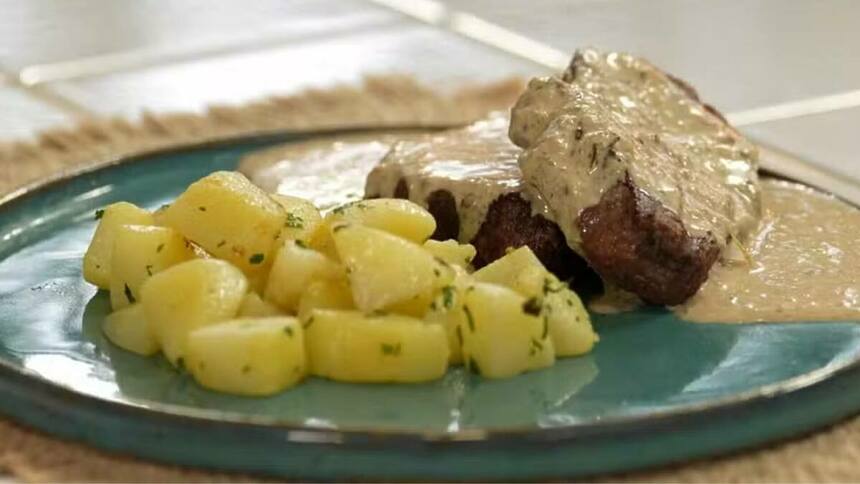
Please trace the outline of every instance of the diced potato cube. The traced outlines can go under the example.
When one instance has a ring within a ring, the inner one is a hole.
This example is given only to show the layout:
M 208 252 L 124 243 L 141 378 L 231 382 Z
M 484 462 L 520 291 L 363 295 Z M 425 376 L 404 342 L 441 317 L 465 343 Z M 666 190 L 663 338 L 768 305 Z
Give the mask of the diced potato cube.
M 151 277 L 142 285 L 141 292 L 145 315 L 167 359 L 175 365 L 181 366 L 185 357 L 188 333 L 198 328 L 234 318 L 248 289 L 248 281 L 242 272 L 228 262 L 216 259 L 195 259 L 174 266 Z
M 340 257 L 337 251 L 334 240 L 332 236 L 330 221 L 324 219 L 314 230 L 310 237 L 308 244 L 309 247 L 325 255 L 331 259 L 340 262 Z
M 567 287 L 567 285 L 557 280 L 554 276 L 550 275 L 550 282 L 546 286 L 546 294 L 541 303 L 541 317 L 546 318 L 556 355 L 560 357 L 580 355 L 588 353 L 599 339 L 593 329 L 589 315 L 577 294 Z
M 117 310 L 129 305 L 140 299 L 140 288 L 149 277 L 176 264 L 195 258 L 194 250 L 184 237 L 171 228 L 154 226 L 136 225 L 121 225 L 116 230 L 111 260 L 110 289 L 110 298 L 113 309 Z
M 498 284 L 513 289 L 526 297 L 541 297 L 543 293 L 543 287 L 548 271 L 527 245 L 511 251 L 511 252 L 482 268 L 474 272 L 473 276 L 477 281 Z
M 331 225 L 341 222 L 355 223 L 387 232 L 418 243 L 423 243 L 432 235 L 436 228 L 436 222 L 432 215 L 422 207 L 408 200 L 400 199 L 374 199 L 353 202 L 334 209 L 325 217 Z
M 527 299 L 508 288 L 492 284 L 476 283 L 465 290 L 463 309 L 467 323 L 459 326 L 462 339 L 463 359 L 467 367 L 485 377 L 496 378 L 510 377 L 529 370 L 550 366 L 554 363 L 554 349 L 547 325 L 539 316 L 540 308 L 534 306 L 532 299 Z
M 311 371 L 317 375 L 341 381 L 360 382 L 420 382 L 440 378 L 446 372 L 449 356 L 446 332 L 439 324 L 430 324 L 414 318 L 396 315 L 366 316 L 357 311 L 327 310 L 315 310 L 305 326 Z
M 278 308 L 272 304 L 263 300 L 256 292 L 249 292 L 243 299 L 238 312 L 238 318 L 252 318 L 267 317 L 282 316 L 283 312 Z
M 242 175 L 235 172 L 216 172 L 195 182 L 166 209 L 163 218 L 166 224 L 175 229 L 214 256 L 229 261 L 253 280 L 259 281 L 258 275 L 267 273 L 276 245 L 276 241 L 288 218 L 282 207 Z
M 317 251 L 304 247 L 302 243 L 287 239 L 276 254 L 263 297 L 285 311 L 295 313 L 298 308 L 300 297 L 310 283 L 316 280 L 344 280 L 344 268 Z
M 427 240 L 424 244 L 424 248 L 433 255 L 449 264 L 467 268 L 476 255 L 476 250 L 474 246 L 470 244 L 461 244 L 455 240 L 438 241 L 436 240 Z
M 114 344 L 128 351 L 147 356 L 157 353 L 160 347 L 151 329 L 146 320 L 142 304 L 137 303 L 114 312 L 107 316 L 102 327 L 105 336 Z
M 284 227 L 280 233 L 279 240 L 300 240 L 308 242 L 315 229 L 322 221 L 322 216 L 316 207 L 312 202 L 298 197 L 276 194 L 272 194 L 271 198 L 283 208 L 286 214 L 286 221 Z
M 319 309 L 354 309 L 351 291 L 345 281 L 318 280 L 309 284 L 300 299 L 298 311 L 298 316 L 301 322 L 306 322 L 314 310 Z
M 340 257 L 346 268 L 356 307 L 366 312 L 370 312 L 431 292 L 448 284 L 453 280 L 454 272 L 452 268 L 443 262 L 436 259 L 416 243 L 380 230 L 356 224 L 339 224 L 332 227 L 332 232 Z
M 218 391 L 234 394 L 256 396 L 270 395 L 279 392 L 300 382 L 306 374 L 306 353 L 302 327 L 295 318 L 287 317 L 258 318 L 238 319 L 194 330 L 188 337 L 188 368 L 197 381 L 203 386 Z
M 111 255 L 113 248 L 115 234 L 118 227 L 128 224 L 147 225 L 154 224 L 153 215 L 147 211 L 127 202 L 118 202 L 96 212 L 100 221 L 83 259 L 83 276 L 85 280 L 103 289 L 110 289 Z

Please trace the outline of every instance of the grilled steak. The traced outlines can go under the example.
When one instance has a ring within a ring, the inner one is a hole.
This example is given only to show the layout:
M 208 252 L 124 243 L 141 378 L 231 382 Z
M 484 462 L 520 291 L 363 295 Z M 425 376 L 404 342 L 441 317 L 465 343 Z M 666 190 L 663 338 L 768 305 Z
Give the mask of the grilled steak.
M 570 246 L 586 258 L 604 280 L 634 293 L 649 303 L 676 305 L 691 297 L 706 279 L 709 270 L 733 237 L 742 240 L 756 223 L 760 214 L 756 148 L 736 131 L 712 108 L 702 103 L 693 89 L 643 60 L 629 55 L 585 50 L 577 53 L 562 77 L 533 79 L 513 109 L 509 135 L 513 142 L 525 149 L 519 160 L 529 198 L 545 200 L 550 218 L 558 223 Z

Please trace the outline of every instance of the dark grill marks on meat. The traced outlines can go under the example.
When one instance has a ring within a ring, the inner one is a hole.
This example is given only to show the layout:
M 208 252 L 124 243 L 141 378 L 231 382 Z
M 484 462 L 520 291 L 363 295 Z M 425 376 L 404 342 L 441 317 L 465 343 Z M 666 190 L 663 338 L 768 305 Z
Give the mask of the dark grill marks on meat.
M 691 237 L 677 216 L 643 191 L 637 189 L 630 180 L 626 179 L 604 193 L 598 204 L 583 210 L 579 220 L 584 249 L 591 264 L 599 274 L 611 275 L 611 281 L 623 289 L 635 293 L 648 303 L 672 305 L 679 304 L 694 294 L 706 279 L 710 268 L 719 256 L 720 250 L 713 237 Z
M 428 211 L 433 215 L 436 220 L 437 226 L 431 238 L 435 240 L 439 240 L 458 239 L 460 228 L 460 222 L 459 215 L 457 211 L 456 201 L 451 193 L 445 190 L 437 190 L 430 193 L 427 200 Z

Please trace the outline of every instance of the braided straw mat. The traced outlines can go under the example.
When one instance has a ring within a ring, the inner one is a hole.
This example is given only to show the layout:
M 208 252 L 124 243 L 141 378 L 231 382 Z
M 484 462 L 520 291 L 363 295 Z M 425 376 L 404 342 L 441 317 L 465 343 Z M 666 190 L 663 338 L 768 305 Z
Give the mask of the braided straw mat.
M 490 85 L 465 88 L 445 95 L 428 90 L 406 77 L 387 76 L 366 79 L 361 87 L 339 87 L 326 90 L 310 90 L 294 96 L 272 98 L 238 107 L 210 107 L 205 114 L 144 115 L 138 123 L 117 119 L 87 119 L 74 129 L 45 132 L 34 141 L 0 144 L 0 194 L 83 165 L 151 150 L 237 136 L 287 130 L 307 130 L 354 127 L 379 127 L 405 125 L 441 126 L 469 122 L 491 110 L 510 107 L 523 87 L 521 81 L 509 80 Z M 734 482 L 743 481 L 860 481 L 860 418 L 856 418 L 811 436 L 728 457 L 696 462 L 648 472 L 604 477 L 610 481 Z M 147 462 L 128 456 L 107 453 L 78 443 L 60 440 L 0 418 L 0 468 L 17 479 L 28 481 L 131 481 L 135 482 L 218 481 L 251 481 L 252 477 L 181 468 Z

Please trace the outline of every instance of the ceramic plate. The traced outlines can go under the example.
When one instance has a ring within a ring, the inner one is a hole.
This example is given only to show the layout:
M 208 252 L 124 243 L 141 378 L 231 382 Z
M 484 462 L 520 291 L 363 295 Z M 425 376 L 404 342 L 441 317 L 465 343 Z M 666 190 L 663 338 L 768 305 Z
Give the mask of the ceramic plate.
M 101 448 L 179 464 L 267 474 L 296 479 L 440 480 L 565 478 L 634 469 L 736 450 L 795 435 L 846 417 L 860 409 L 860 326 L 851 322 L 733 325 L 684 323 L 660 308 L 594 318 L 602 341 L 591 355 L 559 361 L 554 367 L 502 381 L 488 381 L 455 369 L 439 382 L 415 385 L 351 385 L 315 379 L 275 397 L 262 399 L 228 396 L 203 390 L 187 376 L 173 371 L 161 357 L 144 358 L 114 348 L 98 329 L 109 308 L 108 296 L 81 280 L 81 259 L 95 226 L 94 210 L 123 199 L 154 209 L 177 195 L 188 183 L 217 169 L 234 169 L 242 155 L 278 142 L 302 140 L 303 136 L 285 135 L 275 138 L 232 141 L 122 160 L 15 194 L 0 204 L 0 412 L 57 436 L 84 441 Z

